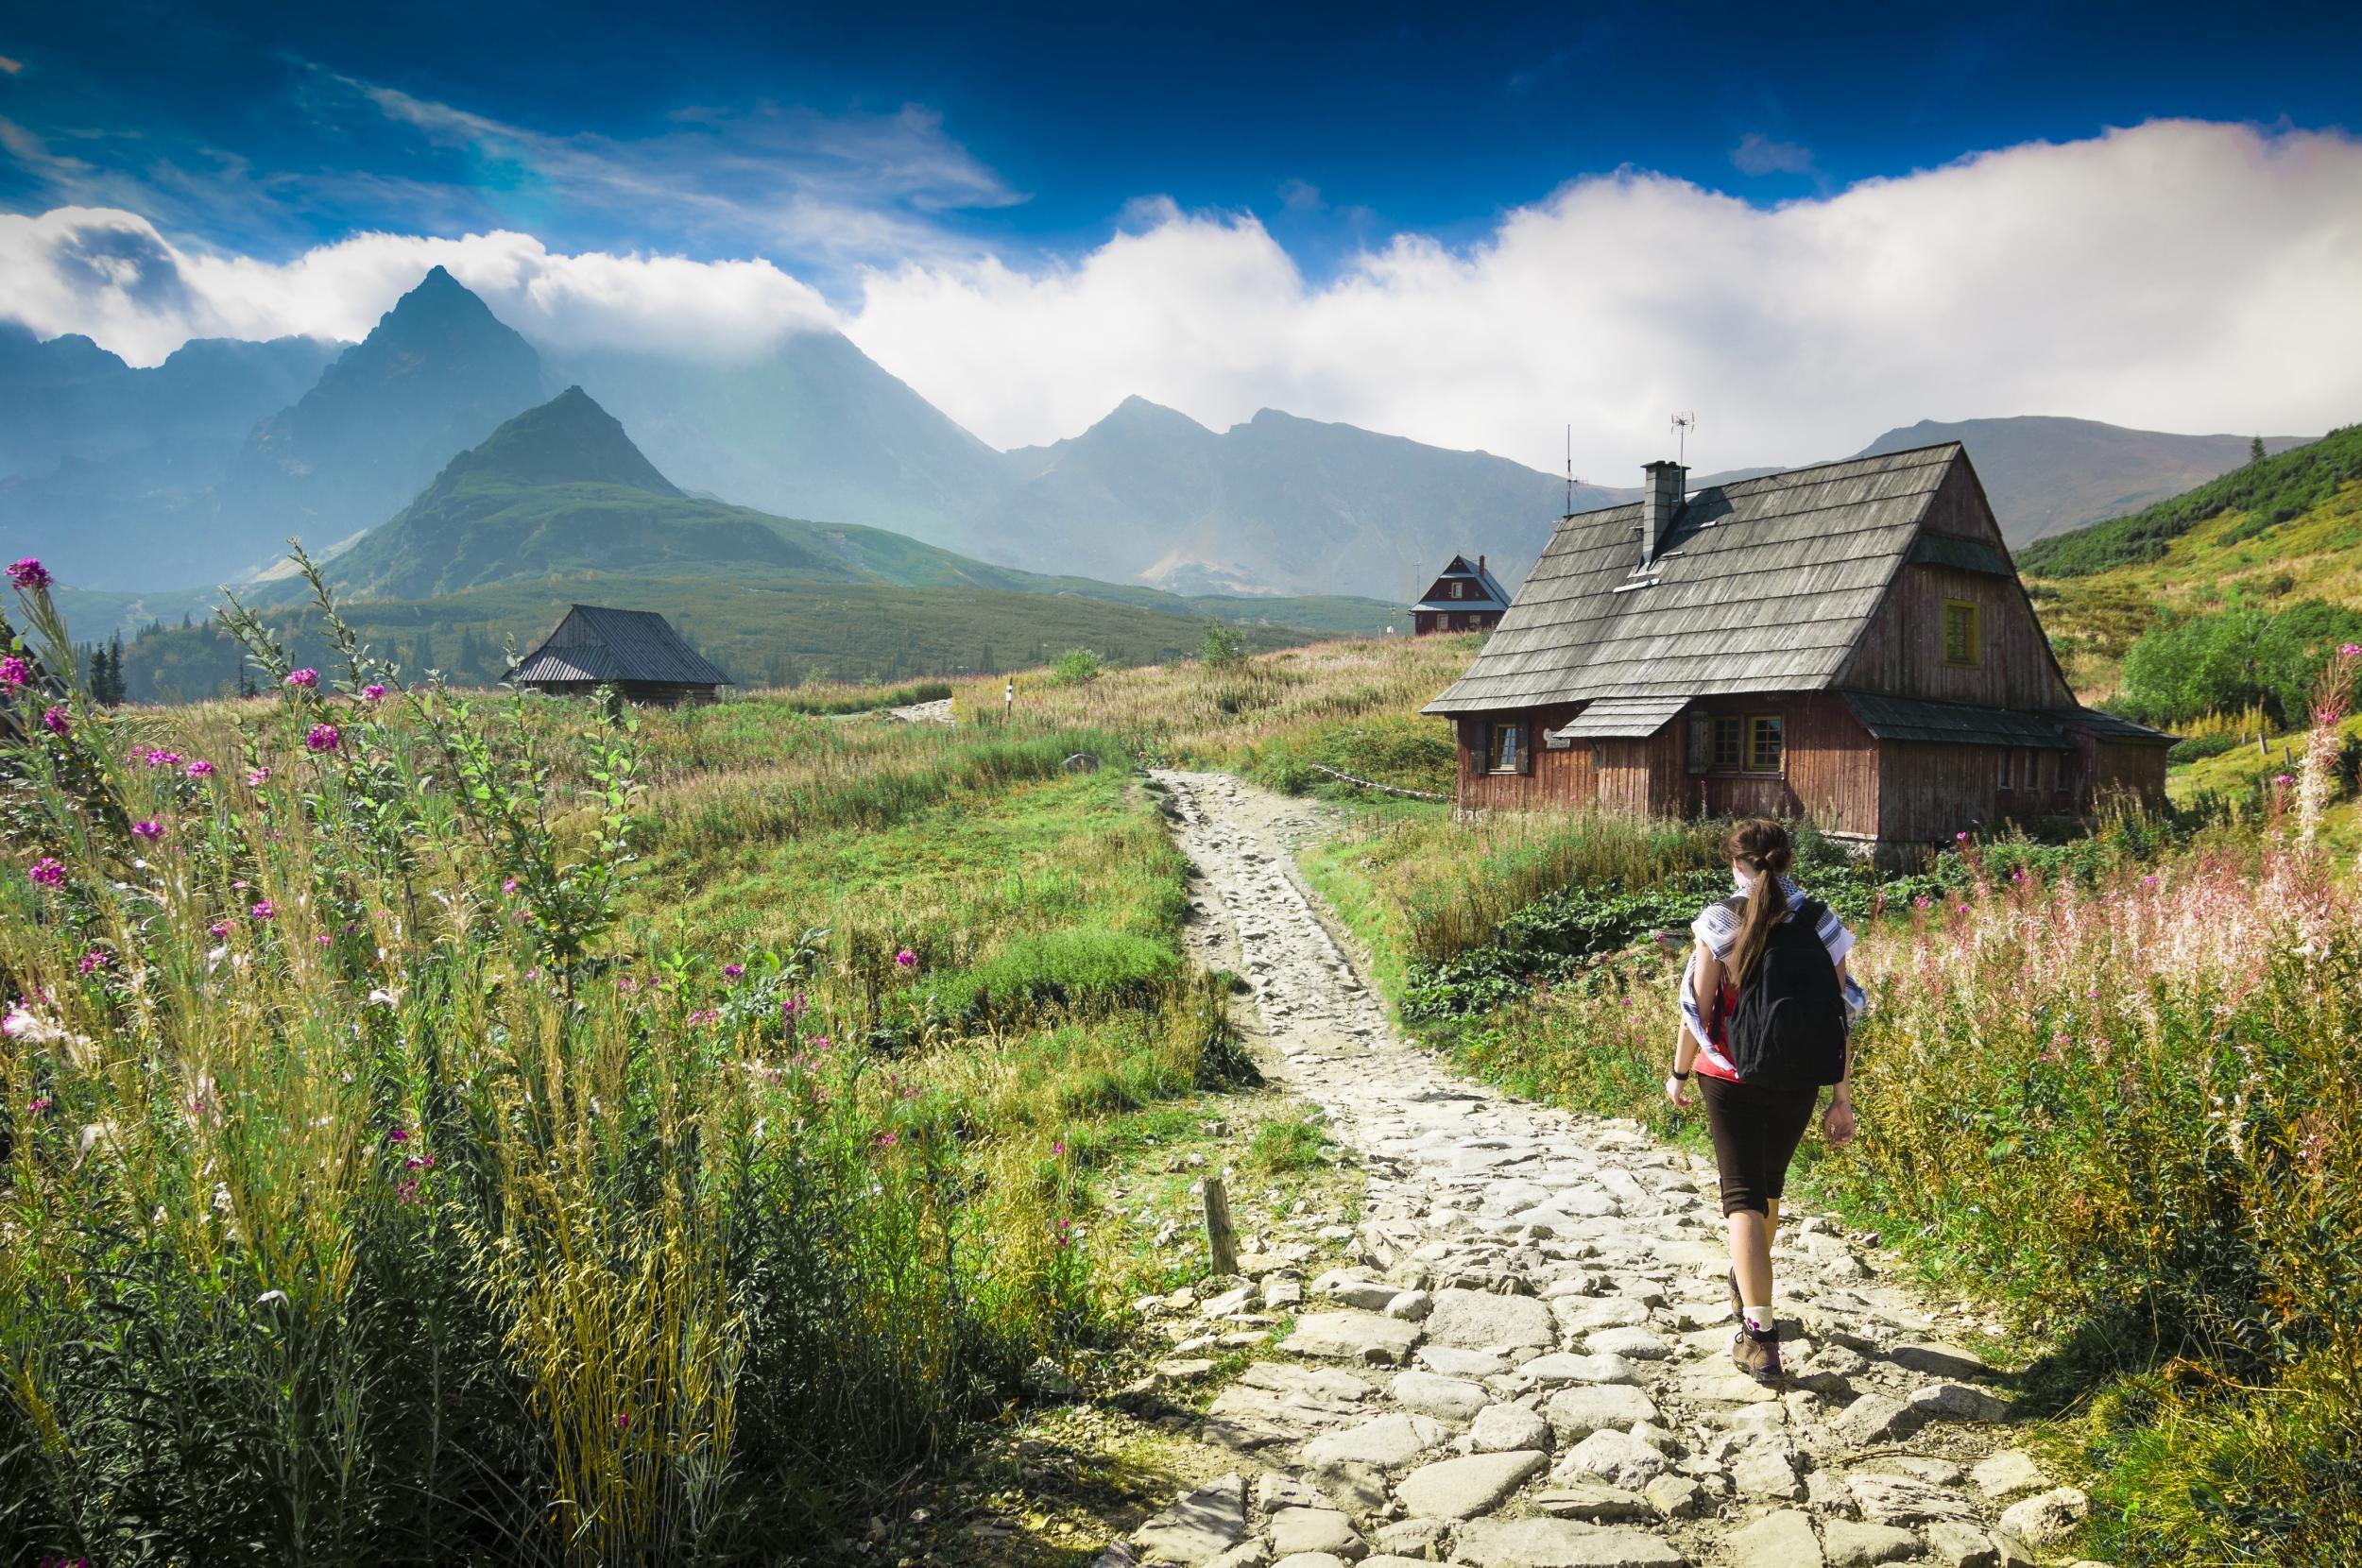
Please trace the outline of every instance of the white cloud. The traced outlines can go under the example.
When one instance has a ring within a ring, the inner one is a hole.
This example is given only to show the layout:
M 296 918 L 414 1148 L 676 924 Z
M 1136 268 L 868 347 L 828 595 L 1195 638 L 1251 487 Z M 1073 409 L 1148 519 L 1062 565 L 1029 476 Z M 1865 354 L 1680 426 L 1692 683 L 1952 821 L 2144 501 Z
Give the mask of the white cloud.
M 1665 421 L 1676 407 L 1703 416 L 1691 458 L 1709 468 L 1824 458 L 1910 420 L 2026 413 L 2069 414 L 2165 430 L 2305 434 L 2362 417 L 2362 143 L 2342 134 L 2163 121 L 2070 145 L 2028 145 L 1769 210 L 1645 172 L 1583 179 L 1502 217 L 1486 242 L 1463 249 L 1407 233 L 1358 256 L 1330 280 L 1311 281 L 1251 215 L 1189 213 L 1155 199 L 1131 205 L 1120 232 L 1076 260 L 1033 265 L 936 254 L 865 275 L 854 308 L 834 314 L 811 287 L 766 263 L 551 252 L 529 235 L 498 230 L 448 241 L 368 233 L 278 263 L 184 252 L 129 213 L 81 208 L 0 220 L 0 307 L 47 333 L 76 330 L 148 363 L 195 332 L 358 334 L 431 264 L 443 264 L 520 330 L 544 343 L 666 345 L 712 355 L 758 349 L 796 327 L 833 319 L 871 354 L 985 439 L 1007 446 L 1070 435 L 1136 392 L 1220 428 L 1268 405 L 1458 447 L 1483 447 L 1554 470 L 1570 419 L 1584 477 L 1621 484 L 1669 446 Z
M 433 266 L 440 264 L 485 299 L 499 317 L 538 342 L 566 346 L 657 349 L 714 358 L 757 353 L 786 332 L 830 324 L 830 311 L 818 292 L 762 260 L 698 263 L 676 257 L 552 252 L 531 236 L 504 230 L 452 239 L 365 233 L 282 263 L 187 252 L 172 245 L 141 217 L 116 211 L 67 208 L 33 217 L 0 216 L 0 315 L 12 315 L 43 335 L 83 332 L 135 363 L 154 364 L 192 335 L 263 337 L 296 333 L 355 341 Z
M 1066 435 L 1135 391 L 1220 428 L 1266 405 L 1557 467 L 1567 420 L 1585 477 L 1619 484 L 1670 446 L 1666 421 L 1677 407 L 1703 416 L 1690 452 L 1708 468 L 1807 460 L 1852 451 L 1884 429 L 1915 420 L 2043 412 L 2180 431 L 2311 433 L 2362 417 L 2362 145 L 2348 135 L 2157 121 L 2076 144 L 2031 144 L 1767 210 L 1648 173 L 1583 179 L 1504 217 L 1488 242 L 1462 252 L 1402 234 L 1323 283 L 1310 282 L 1252 217 L 1164 213 L 1071 264 L 1021 273 L 996 263 L 907 267 L 873 275 L 847 329 L 867 351 L 986 439 L 1001 445 Z

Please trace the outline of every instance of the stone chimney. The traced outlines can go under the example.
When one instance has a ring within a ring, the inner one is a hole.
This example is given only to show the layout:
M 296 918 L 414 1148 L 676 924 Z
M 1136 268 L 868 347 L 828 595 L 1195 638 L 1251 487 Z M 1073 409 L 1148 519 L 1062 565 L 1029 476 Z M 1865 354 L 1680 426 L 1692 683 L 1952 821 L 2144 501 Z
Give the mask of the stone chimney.
M 1478 559 L 1477 566 L 1479 572 L 1481 573 L 1485 569 L 1485 562 L 1486 558 L 1484 554 L 1481 553 Z
M 1685 466 L 1669 461 L 1656 461 L 1644 466 L 1646 477 L 1642 500 L 1640 564 L 1644 567 L 1652 564 L 1669 533 L 1683 502 L 1686 471 Z

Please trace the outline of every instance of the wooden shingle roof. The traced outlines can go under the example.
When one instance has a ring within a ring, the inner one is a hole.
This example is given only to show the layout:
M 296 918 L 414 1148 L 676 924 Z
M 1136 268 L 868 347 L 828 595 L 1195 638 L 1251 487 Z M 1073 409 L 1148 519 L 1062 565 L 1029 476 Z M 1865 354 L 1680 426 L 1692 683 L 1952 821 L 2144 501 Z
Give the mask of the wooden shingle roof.
M 575 604 L 546 640 L 522 657 L 515 678 L 522 683 L 562 682 L 642 682 L 672 686 L 715 686 L 730 684 L 730 677 L 693 649 L 661 614 Z
M 1427 707 L 1442 714 L 1606 698 L 1686 699 L 1713 694 L 1829 688 L 1910 551 L 1931 500 L 1964 450 L 1957 442 L 1742 480 L 1699 491 L 1686 500 L 1650 567 L 1639 567 L 1640 503 L 1564 519 L 1506 615 L 1463 676 Z

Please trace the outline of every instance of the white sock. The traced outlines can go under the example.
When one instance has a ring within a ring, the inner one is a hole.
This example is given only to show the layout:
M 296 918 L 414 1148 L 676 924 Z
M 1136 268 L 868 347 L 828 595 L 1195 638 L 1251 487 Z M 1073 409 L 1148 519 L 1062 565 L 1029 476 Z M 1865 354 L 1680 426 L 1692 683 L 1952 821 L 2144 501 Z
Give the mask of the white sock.
M 1767 1305 L 1748 1305 L 1743 1307 L 1743 1316 L 1748 1327 L 1757 1332 L 1763 1332 L 1771 1328 L 1774 1321 L 1772 1308 Z

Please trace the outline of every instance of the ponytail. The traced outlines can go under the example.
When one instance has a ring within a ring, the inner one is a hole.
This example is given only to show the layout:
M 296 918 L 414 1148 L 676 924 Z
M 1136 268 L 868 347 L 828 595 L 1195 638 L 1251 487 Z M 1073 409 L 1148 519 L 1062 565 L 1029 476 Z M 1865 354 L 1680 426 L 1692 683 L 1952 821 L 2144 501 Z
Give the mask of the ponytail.
M 1740 927 L 1727 961 L 1737 985 L 1743 988 L 1766 948 L 1772 931 L 1789 911 L 1782 878 L 1792 864 L 1794 849 L 1787 828 L 1777 822 L 1760 819 L 1742 823 L 1733 830 L 1726 846 L 1730 858 L 1753 874 Z

